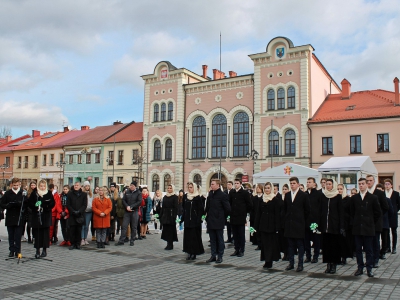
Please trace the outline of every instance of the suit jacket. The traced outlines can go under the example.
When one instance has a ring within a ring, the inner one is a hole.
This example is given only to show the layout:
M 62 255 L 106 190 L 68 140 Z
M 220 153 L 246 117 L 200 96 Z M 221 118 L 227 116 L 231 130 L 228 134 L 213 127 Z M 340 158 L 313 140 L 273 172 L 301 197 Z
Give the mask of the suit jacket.
M 13 189 L 9 189 L 9 190 L 5 192 L 3 196 L 0 200 L 0 206 L 2 209 L 6 209 L 6 217 L 5 226 L 17 226 L 18 224 L 19 219 L 21 210 L 21 206 L 23 202 L 23 198 L 22 189 L 16 194 L 11 190 Z M 26 209 L 27 211 L 26 205 L 26 201 L 24 204 L 24 209 Z M 25 199 L 26 200 L 26 196 Z
M 398 212 L 400 209 L 400 196 L 399 192 L 395 191 L 393 191 L 391 196 L 390 199 L 392 203 L 393 209 L 393 214 L 389 221 L 391 229 L 392 228 L 397 228 L 398 226 Z
M 241 187 L 237 192 L 234 188 L 229 194 L 229 201 L 231 208 L 230 217 L 230 221 L 231 225 L 244 225 L 246 222 L 247 213 L 251 212 L 253 205 L 250 193 Z
M 225 222 L 228 215 L 230 214 L 231 210 L 227 195 L 219 189 L 215 191 L 209 191 L 206 204 L 206 220 L 208 229 L 220 230 L 224 229 Z
M 381 214 L 380 218 L 376 221 L 375 226 L 375 231 L 378 232 L 382 232 L 383 224 L 383 215 L 389 210 L 389 206 L 387 201 L 386 198 L 385 192 L 382 191 L 378 189 L 375 189 L 373 194 L 378 197 L 378 201 L 380 205 L 381 210 Z
M 315 223 L 320 224 L 321 206 L 321 198 L 323 194 L 314 188 L 310 190 L 310 194 L 307 190 L 306 192 L 308 195 L 310 202 L 310 214 L 307 220 L 307 222 L 306 226 L 308 227 L 313 223 Z
M 294 238 L 299 239 L 305 237 L 305 230 L 311 230 L 308 228 L 306 228 L 306 222 L 309 216 L 310 212 L 310 203 L 308 195 L 304 192 L 299 189 L 293 201 L 292 200 L 292 195 L 291 191 L 285 194 L 284 204 L 283 208 L 285 219 L 284 236 L 288 238 Z
M 350 200 L 350 213 L 353 220 L 353 225 L 352 234 L 362 236 L 375 236 L 376 231 L 375 226 L 376 223 L 382 216 L 381 210 L 377 196 L 367 192 L 363 201 L 360 194 L 353 195 Z

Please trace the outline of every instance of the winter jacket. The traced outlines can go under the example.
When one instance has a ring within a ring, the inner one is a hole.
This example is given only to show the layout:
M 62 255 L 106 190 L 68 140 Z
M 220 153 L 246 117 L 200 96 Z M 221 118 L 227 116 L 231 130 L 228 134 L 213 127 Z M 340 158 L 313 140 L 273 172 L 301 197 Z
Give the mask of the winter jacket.
M 207 228 L 213 230 L 219 230 L 224 229 L 225 223 L 227 217 L 231 212 L 231 207 L 229 203 L 227 195 L 218 188 L 216 191 L 209 191 L 206 203 L 206 216 Z M 244 221 L 243 224 L 244 226 Z
M 307 190 L 306 192 L 308 195 L 310 202 L 310 214 L 308 218 L 306 223 L 306 227 L 308 227 L 313 223 L 317 223 L 318 225 L 320 221 L 321 207 L 321 199 L 323 194 L 319 191 L 314 188 L 309 191 Z
M 162 203 L 163 203 L 160 214 L 160 222 L 163 224 L 167 224 L 172 225 L 170 224 L 175 224 L 177 215 L 178 207 L 178 197 L 177 195 L 174 195 L 170 196 L 164 196 L 163 199 Z
M 281 220 L 280 222 L 281 214 L 281 206 L 283 205 L 282 201 L 275 196 L 273 199 L 267 202 L 261 201 L 258 204 L 258 206 L 255 223 L 255 228 L 257 232 L 276 233 L 280 228 Z
M 284 204 L 283 209 L 285 220 L 284 237 L 290 238 L 301 239 L 305 237 L 306 223 L 310 213 L 310 202 L 307 194 L 299 189 L 296 195 L 294 201 L 292 201 L 292 192 L 290 191 L 285 194 Z
M 387 200 L 386 201 L 386 196 L 384 192 L 376 188 L 373 194 L 376 196 L 377 196 L 381 211 L 380 217 L 376 220 L 375 227 L 375 231 L 378 232 L 382 232 L 383 224 L 383 215 L 389 210 L 389 206 Z
M 138 189 L 132 192 L 129 188 L 124 195 L 122 200 L 124 205 L 125 209 L 129 206 L 132 210 L 133 211 L 138 210 L 139 206 L 140 207 L 142 200 L 142 194 L 140 190 Z M 126 209 L 125 213 L 131 213 L 133 212 L 128 212 Z
M 350 200 L 350 212 L 353 219 L 353 225 L 352 234 L 362 236 L 375 236 L 376 232 L 375 227 L 376 222 L 381 218 L 381 209 L 378 200 L 376 196 L 368 192 L 367 191 L 363 201 L 360 194 L 353 195 Z
M 22 188 L 16 195 L 11 189 L 7 191 L 6 191 L 3 196 L 0 200 L 0 205 L 2 209 L 6 209 L 5 226 L 16 226 L 18 225 L 19 217 L 20 219 L 21 206 L 23 202 L 23 197 Z M 26 207 L 26 201 L 23 206 Z M 24 200 L 27 200 L 26 196 Z
M 393 191 L 391 197 L 390 197 L 392 204 L 393 208 L 393 212 L 392 216 L 389 221 L 391 229 L 392 228 L 397 228 L 398 226 L 398 212 L 400 209 L 400 196 L 399 192 L 395 191 Z
M 190 228 L 201 227 L 202 221 L 202 217 L 204 213 L 204 209 L 203 202 L 201 196 L 197 196 L 190 200 L 187 199 L 187 195 L 185 193 L 184 197 L 183 206 L 183 214 L 181 219 L 184 223 L 185 228 Z
M 70 213 L 70 217 L 68 219 L 68 226 L 72 226 L 81 225 L 76 222 L 76 219 L 84 215 L 87 205 L 87 194 L 80 189 L 78 191 L 72 190 L 67 194 L 67 207 Z
M 389 198 L 385 197 L 385 198 L 387 201 L 389 207 L 388 211 L 384 214 L 383 215 L 383 228 L 388 229 L 390 228 L 389 220 L 391 219 L 394 212 L 391 200 Z
M 317 222 L 319 231 L 323 233 L 340 234 L 340 229 L 344 229 L 344 225 L 343 206 L 342 195 L 339 194 L 332 198 L 328 198 L 323 194 L 322 194 L 320 206 L 320 220 L 321 221 Z
M 150 213 L 152 209 L 152 200 L 150 196 L 148 196 L 145 200 L 145 206 L 143 208 L 143 214 L 142 219 L 143 217 L 143 222 L 147 222 L 146 223 L 151 221 Z
M 49 191 L 42 197 L 38 196 L 37 189 L 34 189 L 29 197 L 28 204 L 32 211 L 32 228 L 49 228 L 52 224 L 52 210 L 55 205 L 54 197 L 51 191 Z M 36 203 L 41 200 L 40 211 L 39 210 L 39 206 L 36 206 Z
M 60 215 L 62 211 L 62 209 L 61 200 L 59 195 L 56 191 L 53 195 L 54 201 L 55 201 L 55 205 L 52 210 L 52 217 L 55 217 L 56 219 L 60 219 Z
M 93 227 L 97 229 L 104 228 L 109 228 L 110 226 L 110 219 L 112 208 L 112 202 L 109 198 L 105 198 L 101 199 L 98 197 L 94 199 L 93 199 L 92 203 L 93 221 Z M 102 217 L 99 215 L 102 213 L 106 214 Z
M 246 222 L 247 213 L 251 212 L 253 204 L 251 198 L 251 194 L 246 190 L 241 187 L 238 191 L 236 189 L 232 189 L 229 194 L 229 201 L 231 208 L 230 217 L 230 221 L 231 225 L 244 225 Z

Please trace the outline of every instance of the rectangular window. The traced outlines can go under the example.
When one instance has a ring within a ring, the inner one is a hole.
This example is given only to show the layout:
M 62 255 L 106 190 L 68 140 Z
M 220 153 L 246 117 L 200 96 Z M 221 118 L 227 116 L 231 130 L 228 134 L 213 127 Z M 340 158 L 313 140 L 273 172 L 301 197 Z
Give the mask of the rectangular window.
M 28 157 L 29 156 L 25 156 L 24 159 L 24 168 L 27 169 L 28 167 L 28 162 L 29 164 Z
M 385 133 L 387 134 L 377 134 L 377 152 L 389 152 L 389 134 Z
M 94 187 L 95 187 L 99 186 L 99 177 L 94 177 Z
M 100 153 L 96 153 L 95 156 L 95 163 L 100 163 Z
M 86 164 L 91 164 L 91 155 L 92 154 L 88 153 L 86 155 Z
M 137 149 L 133 149 L 132 152 L 132 164 L 137 164 L 138 162 L 139 154 L 139 150 Z
M 125 151 L 121 150 L 118 150 L 118 165 L 123 165 L 123 152 Z
M 38 168 L 38 157 L 36 154 L 34 157 L 34 168 Z
M 113 165 L 114 157 L 114 151 L 109 151 L 108 160 L 108 165 Z
M 83 155 L 79 154 L 77 156 L 77 162 L 78 164 L 82 164 L 82 156 Z
M 5 160 L 5 165 L 8 167 L 10 167 L 10 157 L 6 157 Z
M 64 160 L 64 155 L 65 154 L 61 153 L 59 155 L 59 161 L 61 164 Z
M 117 177 L 117 183 L 119 184 L 123 184 L 123 177 Z
M 54 154 L 50 154 L 50 160 L 49 165 L 52 166 L 54 165 Z
M 322 154 L 325 155 L 332 155 L 333 153 L 333 142 L 332 137 L 323 137 L 322 140 Z
M 73 155 L 69 155 L 69 164 L 73 164 Z
M 47 155 L 43 155 L 43 157 L 42 166 L 46 166 L 47 162 Z
M 68 177 L 68 185 L 71 186 L 73 185 L 73 177 Z
M 17 168 L 21 168 L 22 164 L 22 158 L 20 155 L 18 158 L 18 163 Z
M 361 135 L 358 135 L 354 136 L 350 136 L 350 153 L 353 154 L 361 154 Z
M 113 177 L 108 177 L 107 179 L 108 185 L 106 186 L 110 186 L 113 181 Z

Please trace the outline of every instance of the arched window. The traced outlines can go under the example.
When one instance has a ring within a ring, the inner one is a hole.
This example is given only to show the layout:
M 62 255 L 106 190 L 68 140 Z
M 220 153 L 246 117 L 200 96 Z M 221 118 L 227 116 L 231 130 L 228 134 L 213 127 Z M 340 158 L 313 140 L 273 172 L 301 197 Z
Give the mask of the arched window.
M 161 105 L 161 116 L 160 121 L 165 121 L 166 119 L 166 105 L 167 104 L 163 103 Z
M 171 120 L 173 120 L 173 104 L 174 103 L 170 102 L 168 104 L 168 118 L 169 122 Z
M 156 174 L 154 174 L 152 178 L 152 191 L 155 192 L 158 190 L 159 190 L 159 176 Z
M 233 122 L 233 157 L 244 157 L 249 151 L 249 119 L 248 115 L 244 112 L 240 112 L 235 115 Z
M 294 130 L 290 129 L 291 130 L 287 130 L 285 134 L 285 155 L 295 155 L 295 134 Z
M 153 120 L 154 122 L 158 122 L 159 120 L 159 106 L 160 105 L 156 104 L 154 106 L 154 113 Z
M 161 144 L 159 140 L 156 140 L 154 143 L 154 158 L 152 159 L 157 160 L 161 160 Z
M 197 185 L 200 185 L 200 187 L 202 183 L 202 179 L 200 175 L 199 174 L 195 174 L 193 178 L 193 183 Z M 196 186 L 195 188 L 197 188 Z
M 225 116 L 221 114 L 217 114 L 213 119 L 212 124 L 212 158 L 226 157 L 227 127 L 227 120 Z
M 279 135 L 277 131 L 271 131 L 269 134 L 268 141 L 269 139 L 269 155 L 279 155 Z
M 267 97 L 267 109 L 270 110 L 275 110 L 275 93 L 273 89 L 269 89 L 271 90 L 268 90 Z
M 277 94 L 278 109 L 285 109 L 285 92 L 283 88 L 279 88 Z
M 194 119 L 192 126 L 192 158 L 205 158 L 206 154 L 206 122 L 204 118 L 205 117 L 199 116 Z
M 295 89 L 292 85 L 290 88 L 289 86 L 287 93 L 288 93 L 287 102 L 287 107 L 290 108 L 295 108 Z
M 172 141 L 171 139 L 167 139 L 165 145 L 165 160 L 172 160 Z
M 170 185 L 171 183 L 171 176 L 170 174 L 166 174 L 165 176 L 164 174 L 164 191 L 166 191 L 169 184 Z

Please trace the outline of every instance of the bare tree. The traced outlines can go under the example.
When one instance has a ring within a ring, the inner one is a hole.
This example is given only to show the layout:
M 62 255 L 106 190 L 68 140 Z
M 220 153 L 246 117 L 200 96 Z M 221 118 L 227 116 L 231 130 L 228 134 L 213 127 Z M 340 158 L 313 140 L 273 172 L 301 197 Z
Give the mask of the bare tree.
M 0 138 L 5 138 L 7 136 L 11 136 L 12 134 L 11 128 L 7 126 L 3 126 L 1 127 L 0 128 Z

